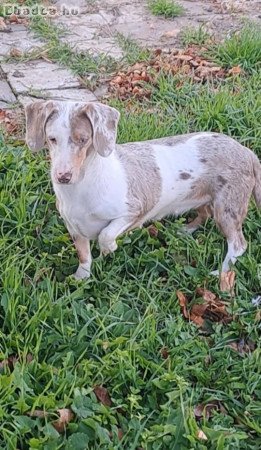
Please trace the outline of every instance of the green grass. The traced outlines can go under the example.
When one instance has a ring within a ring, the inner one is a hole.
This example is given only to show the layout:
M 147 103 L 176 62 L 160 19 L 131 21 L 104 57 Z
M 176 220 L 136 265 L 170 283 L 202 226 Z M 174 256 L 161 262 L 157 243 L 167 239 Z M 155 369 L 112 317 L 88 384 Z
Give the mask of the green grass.
M 257 24 L 253 23 L 252 24 L 248 24 L 239 32 L 233 34 L 230 38 L 225 40 L 222 44 L 216 44 L 208 53 L 213 56 L 216 62 L 228 67 L 239 66 L 248 71 L 257 70 L 261 70 L 261 29 Z
M 150 59 L 151 57 L 151 51 L 145 48 L 140 46 L 136 41 L 130 38 L 126 38 L 125 36 L 118 32 L 117 37 L 117 41 L 124 53 L 124 62 L 126 62 L 131 65 L 138 61 L 146 61 Z
M 184 14 L 185 10 L 183 6 L 175 1 L 171 0 L 149 0 L 148 2 L 148 6 L 152 14 L 156 15 L 163 16 L 166 18 L 171 18 L 179 16 Z
M 211 38 L 210 34 L 208 33 L 204 27 L 205 26 L 201 26 L 197 28 L 189 27 L 187 27 L 181 30 L 180 36 L 181 42 L 185 46 L 193 44 L 199 45 L 203 45 L 209 42 Z

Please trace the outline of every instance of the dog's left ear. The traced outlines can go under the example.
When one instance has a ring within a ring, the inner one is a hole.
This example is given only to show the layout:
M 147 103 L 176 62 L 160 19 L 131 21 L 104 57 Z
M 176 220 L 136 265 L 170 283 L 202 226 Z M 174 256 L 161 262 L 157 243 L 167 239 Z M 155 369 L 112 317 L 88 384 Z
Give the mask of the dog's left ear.
M 26 142 L 29 148 L 34 152 L 38 151 L 44 147 L 46 139 L 45 132 L 45 128 L 47 120 L 56 109 L 53 101 L 37 101 L 29 104 L 25 106 L 26 122 Z
M 120 115 L 120 114 L 116 109 L 100 103 L 94 102 L 90 102 L 83 108 L 83 112 L 84 112 L 91 123 L 93 130 L 93 144 L 94 148 L 101 156 L 106 157 L 110 155 L 115 148 L 117 132 L 117 127 Z

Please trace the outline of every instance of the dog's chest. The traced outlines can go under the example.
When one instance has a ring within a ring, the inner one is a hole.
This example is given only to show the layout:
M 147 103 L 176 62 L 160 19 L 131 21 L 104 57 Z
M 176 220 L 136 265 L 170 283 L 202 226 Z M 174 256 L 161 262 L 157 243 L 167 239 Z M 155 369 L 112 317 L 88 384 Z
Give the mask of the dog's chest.
M 64 220 L 70 234 L 83 236 L 91 240 L 96 239 L 102 230 L 104 228 L 108 225 L 110 221 L 119 215 L 118 207 L 110 198 L 110 196 L 106 193 L 100 192 L 97 196 L 97 192 L 93 192 L 93 190 L 79 189 L 77 187 L 70 185 L 72 186 L 53 186 L 58 200 L 57 204 L 59 212 Z

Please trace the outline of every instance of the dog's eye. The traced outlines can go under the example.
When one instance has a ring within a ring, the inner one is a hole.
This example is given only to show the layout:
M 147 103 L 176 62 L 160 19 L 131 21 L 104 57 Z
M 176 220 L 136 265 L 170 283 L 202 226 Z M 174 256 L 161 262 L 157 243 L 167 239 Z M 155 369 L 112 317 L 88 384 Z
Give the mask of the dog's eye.
M 57 142 L 55 138 L 49 138 L 49 140 L 52 144 L 56 144 Z
M 83 137 L 82 136 L 79 140 L 79 142 L 81 145 L 85 145 L 87 143 L 87 139 Z

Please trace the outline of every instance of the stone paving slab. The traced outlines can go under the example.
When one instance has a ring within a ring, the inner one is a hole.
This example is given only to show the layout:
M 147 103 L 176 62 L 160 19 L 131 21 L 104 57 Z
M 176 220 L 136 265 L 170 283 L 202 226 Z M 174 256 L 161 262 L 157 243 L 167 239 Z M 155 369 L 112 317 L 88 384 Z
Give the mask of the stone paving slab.
M 70 71 L 62 67 L 55 63 L 48 62 L 41 60 L 36 61 L 31 61 L 23 63 L 2 63 L 2 70 L 6 73 L 8 82 L 10 83 L 14 91 L 18 94 L 26 93 L 31 90 L 43 91 L 52 89 L 80 87 L 80 82 L 77 77 L 73 75 Z
M 16 98 L 11 89 L 7 81 L 5 80 L 0 80 L 0 101 L 8 103 L 11 103 L 16 102 Z
M 61 100 L 68 101 L 66 100 L 73 101 L 88 102 L 97 101 L 97 97 L 93 93 L 86 89 L 78 89 L 72 88 L 74 89 L 63 89 L 47 91 L 43 91 L 42 93 L 39 93 L 39 97 L 26 96 L 20 95 L 18 97 L 19 102 L 23 105 L 25 105 L 31 102 L 44 98 L 44 99 Z
M 28 52 L 40 48 L 44 45 L 43 41 L 37 38 L 23 25 L 18 24 L 10 25 L 11 31 L 10 33 L 0 33 L 0 59 L 9 55 L 11 48 L 16 48 L 23 52 Z
M 114 12 L 100 9 L 98 13 L 83 14 L 78 16 L 71 17 L 65 16 L 58 17 L 55 21 L 55 23 L 63 26 L 67 32 L 65 36 L 61 37 L 61 41 L 69 44 L 76 51 L 87 51 L 96 56 L 102 53 L 108 54 L 117 60 L 122 57 L 123 53 L 116 41 L 115 36 L 115 32 L 111 30 L 111 25 L 115 20 L 115 16 Z

